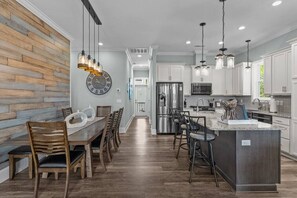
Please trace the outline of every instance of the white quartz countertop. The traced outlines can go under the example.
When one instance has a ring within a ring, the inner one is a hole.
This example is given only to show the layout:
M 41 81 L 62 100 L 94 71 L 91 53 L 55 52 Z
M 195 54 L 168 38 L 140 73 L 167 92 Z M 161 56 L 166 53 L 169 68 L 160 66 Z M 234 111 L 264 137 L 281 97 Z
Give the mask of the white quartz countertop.
M 218 119 L 220 119 L 222 115 L 221 113 L 215 112 L 200 111 L 198 112 L 187 109 L 188 110 L 189 110 L 191 116 L 205 116 L 206 118 L 206 126 L 209 130 L 216 131 L 237 131 L 239 130 L 244 131 L 263 130 L 281 130 L 277 127 L 273 126 L 273 125 L 261 122 L 258 122 L 258 124 L 252 124 L 254 125 L 249 124 L 237 125 L 230 125 L 219 122 Z M 200 124 L 202 125 L 203 120 L 202 119 Z

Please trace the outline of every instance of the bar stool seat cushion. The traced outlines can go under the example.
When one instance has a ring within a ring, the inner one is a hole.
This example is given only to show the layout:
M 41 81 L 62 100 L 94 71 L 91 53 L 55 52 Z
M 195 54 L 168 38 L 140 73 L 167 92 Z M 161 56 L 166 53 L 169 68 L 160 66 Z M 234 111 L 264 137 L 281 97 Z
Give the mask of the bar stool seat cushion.
M 181 127 L 181 129 L 186 130 L 187 128 L 186 124 L 182 124 Z
M 179 119 L 174 119 L 175 124 L 176 123 L 179 123 Z
M 205 139 L 204 132 L 199 132 L 195 133 L 190 133 L 190 137 L 197 140 L 201 141 L 205 141 Z M 213 134 L 207 134 L 206 137 L 206 141 L 211 141 L 215 139 L 217 137 Z
M 31 147 L 29 146 L 21 146 L 19 147 L 14 149 L 9 152 L 8 154 L 16 155 L 31 154 L 32 154 L 31 149 Z
M 41 168 L 65 168 L 67 167 L 66 162 L 66 158 L 65 154 L 60 154 L 62 155 L 54 155 L 48 156 L 40 160 L 39 164 Z M 70 151 L 70 163 L 73 164 L 79 160 L 82 157 L 85 152 L 86 151 Z

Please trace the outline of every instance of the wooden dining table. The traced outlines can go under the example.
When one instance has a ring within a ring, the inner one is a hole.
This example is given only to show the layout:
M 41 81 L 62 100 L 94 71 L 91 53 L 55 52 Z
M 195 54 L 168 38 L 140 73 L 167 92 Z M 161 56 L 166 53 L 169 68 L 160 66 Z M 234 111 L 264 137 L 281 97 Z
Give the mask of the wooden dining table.
M 93 175 L 93 163 L 92 154 L 93 154 L 91 145 L 92 141 L 96 139 L 97 137 L 101 135 L 105 125 L 106 120 L 105 117 L 95 117 L 94 121 L 89 121 L 85 126 L 81 127 L 71 128 L 67 129 L 68 134 L 68 139 L 69 145 L 77 146 L 79 145 L 83 145 L 85 149 L 86 153 L 86 169 L 87 177 L 92 177 Z M 30 145 L 29 137 L 28 134 L 24 134 L 26 135 L 19 136 L 4 143 L 7 145 L 13 145 L 17 146 Z

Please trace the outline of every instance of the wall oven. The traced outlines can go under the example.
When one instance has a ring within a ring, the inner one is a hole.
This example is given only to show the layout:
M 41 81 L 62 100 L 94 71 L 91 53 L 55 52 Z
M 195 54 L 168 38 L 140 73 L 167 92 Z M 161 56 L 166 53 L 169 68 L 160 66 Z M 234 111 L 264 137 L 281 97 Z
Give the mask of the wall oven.
M 210 83 L 192 83 L 191 86 L 191 95 L 211 95 L 212 93 L 212 84 Z

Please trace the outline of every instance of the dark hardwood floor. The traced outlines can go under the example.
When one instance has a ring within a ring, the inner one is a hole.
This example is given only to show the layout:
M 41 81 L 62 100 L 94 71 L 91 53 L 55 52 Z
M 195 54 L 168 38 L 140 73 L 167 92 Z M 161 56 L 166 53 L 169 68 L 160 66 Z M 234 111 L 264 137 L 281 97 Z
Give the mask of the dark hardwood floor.
M 71 174 L 69 190 L 69 197 L 124 197 L 130 198 L 139 197 L 153 198 L 166 197 L 227 197 L 225 198 L 238 197 L 297 197 L 297 162 L 282 157 L 282 184 L 278 186 L 279 193 L 235 193 L 225 181 L 220 178 L 220 188 L 215 187 L 214 179 L 208 168 L 196 168 L 192 184 L 188 184 L 189 173 L 186 152 L 182 150 L 179 160 L 175 159 L 176 151 L 172 149 L 172 143 L 173 137 L 164 135 L 154 136 L 150 135 L 150 127 L 147 119 L 141 118 L 135 118 L 132 123 L 127 133 L 121 136 L 122 143 L 118 152 L 113 154 L 113 161 L 107 165 L 107 172 L 104 173 L 100 165 L 98 156 L 94 157 L 96 168 L 95 173 L 93 178 L 80 179 L 79 171 Z M 33 197 L 34 180 L 28 179 L 27 169 L 21 173 L 17 174 L 14 180 L 5 182 L 0 185 L 0 197 L 10 198 L 20 197 L 18 198 Z M 63 197 L 65 181 L 65 174 L 60 174 L 59 180 L 55 180 L 53 174 L 47 179 L 41 179 L 40 188 L 39 193 L 40 197 Z

